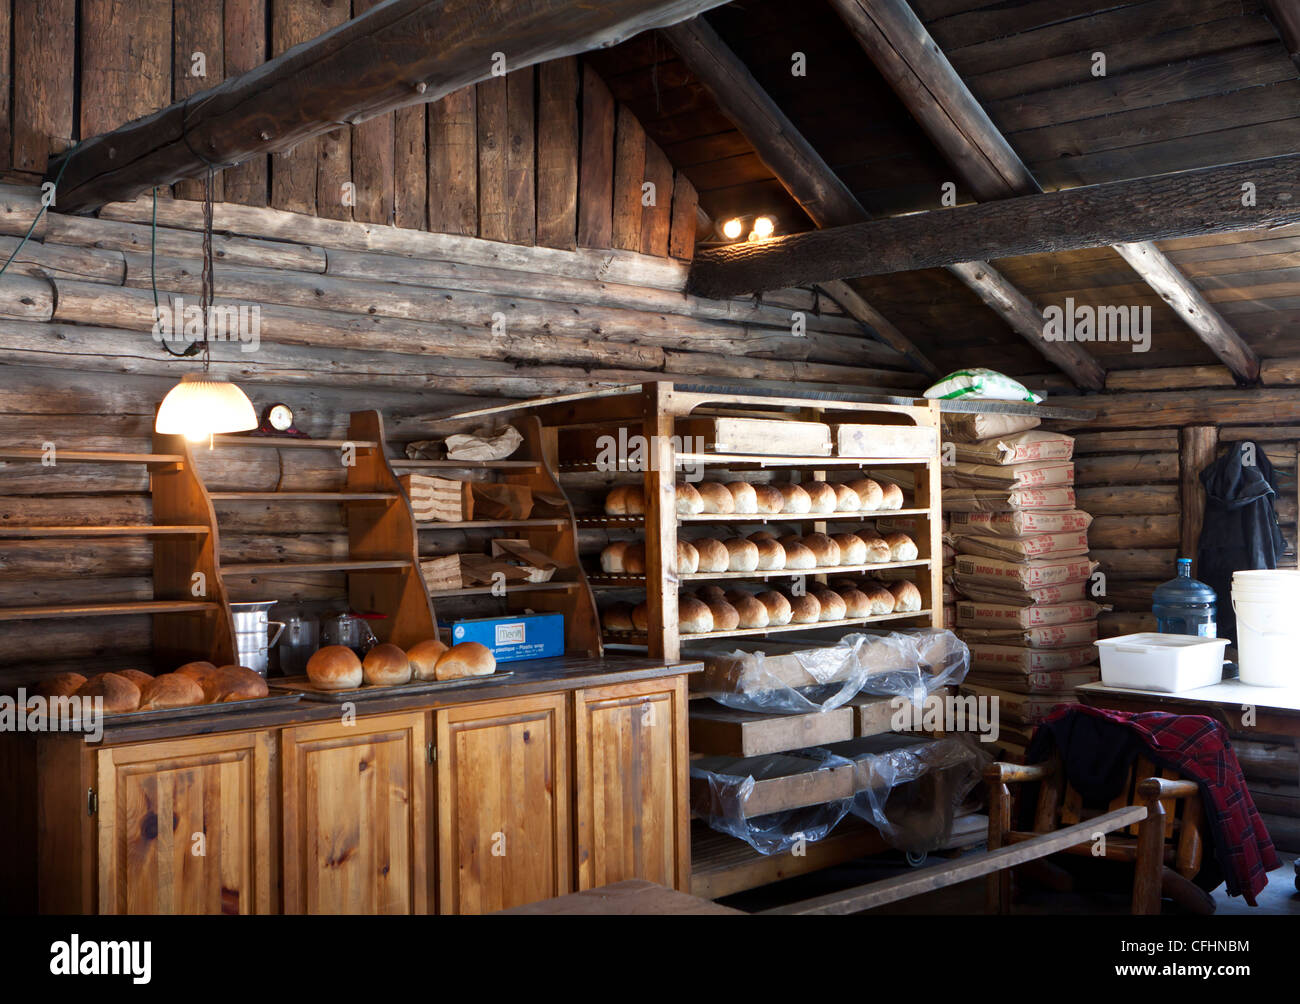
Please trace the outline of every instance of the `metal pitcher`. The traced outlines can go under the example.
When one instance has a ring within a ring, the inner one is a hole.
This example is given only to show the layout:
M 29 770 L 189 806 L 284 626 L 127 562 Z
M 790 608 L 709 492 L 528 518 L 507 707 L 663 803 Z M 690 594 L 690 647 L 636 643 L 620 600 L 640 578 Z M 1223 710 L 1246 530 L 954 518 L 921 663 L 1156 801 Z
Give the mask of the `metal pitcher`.
M 268 655 L 269 649 L 275 645 L 285 627 L 283 622 L 268 620 L 268 611 L 275 605 L 276 601 L 230 603 L 233 616 L 239 664 L 254 671 L 263 676 L 267 675 L 269 662 Z M 268 633 L 271 626 L 276 628 L 275 634 L 268 638 Z

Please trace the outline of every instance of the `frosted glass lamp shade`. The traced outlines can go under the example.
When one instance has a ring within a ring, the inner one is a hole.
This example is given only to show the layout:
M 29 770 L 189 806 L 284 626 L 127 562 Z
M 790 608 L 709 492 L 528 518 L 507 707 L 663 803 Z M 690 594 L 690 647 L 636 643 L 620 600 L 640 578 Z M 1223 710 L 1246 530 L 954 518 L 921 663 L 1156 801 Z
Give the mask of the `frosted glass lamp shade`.
M 214 435 L 252 430 L 258 427 L 256 412 L 249 398 L 235 385 L 227 381 L 213 380 L 197 373 L 184 377 L 164 398 L 156 417 L 155 430 L 163 434 L 183 435 L 190 442 L 199 443 Z

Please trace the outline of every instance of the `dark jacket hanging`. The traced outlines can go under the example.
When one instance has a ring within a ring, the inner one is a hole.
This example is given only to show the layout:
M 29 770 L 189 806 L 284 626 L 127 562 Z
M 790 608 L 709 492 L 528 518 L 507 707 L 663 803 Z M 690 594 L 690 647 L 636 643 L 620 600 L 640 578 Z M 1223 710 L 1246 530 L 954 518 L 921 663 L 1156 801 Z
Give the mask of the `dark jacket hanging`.
M 1232 574 L 1239 569 L 1274 569 L 1287 547 L 1277 521 L 1274 500 L 1277 494 L 1277 484 L 1272 466 L 1260 445 L 1252 441 L 1227 443 L 1224 455 L 1201 472 L 1200 479 L 1206 493 L 1206 510 L 1198 548 L 1196 577 L 1215 590 L 1218 598 L 1217 608 L 1218 636 L 1236 641 L 1236 620 L 1231 601 Z

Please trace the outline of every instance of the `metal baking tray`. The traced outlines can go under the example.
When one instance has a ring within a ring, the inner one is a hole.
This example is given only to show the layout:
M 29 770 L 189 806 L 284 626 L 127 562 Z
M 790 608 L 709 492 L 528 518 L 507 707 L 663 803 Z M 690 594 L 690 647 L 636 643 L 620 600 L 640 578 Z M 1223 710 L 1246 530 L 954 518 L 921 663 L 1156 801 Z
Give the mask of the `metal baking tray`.
M 443 681 L 421 681 L 389 685 L 374 685 L 364 684 L 358 688 L 339 690 L 319 689 L 306 675 L 268 681 L 268 686 L 275 691 L 282 688 L 299 692 L 305 700 L 332 703 L 441 692 L 447 690 L 478 686 L 511 677 L 514 671 L 504 671 L 482 676 Z
M 297 691 L 273 694 L 262 698 L 188 706 L 184 707 L 127 712 L 106 713 L 101 717 L 105 726 L 174 720 L 204 717 L 230 711 L 267 710 L 291 705 L 299 702 L 304 695 Z

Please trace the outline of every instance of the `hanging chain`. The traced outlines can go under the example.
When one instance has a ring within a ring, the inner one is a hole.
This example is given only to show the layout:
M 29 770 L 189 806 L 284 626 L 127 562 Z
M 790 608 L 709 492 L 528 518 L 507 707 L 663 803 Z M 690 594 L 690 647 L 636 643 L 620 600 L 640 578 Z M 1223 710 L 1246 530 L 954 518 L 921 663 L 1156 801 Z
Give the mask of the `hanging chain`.
M 201 306 L 204 322 L 204 371 L 206 376 L 210 366 L 211 322 L 214 296 L 213 255 L 212 245 L 213 227 L 214 175 L 213 167 L 208 165 L 205 177 L 203 212 L 202 267 L 201 280 Z

